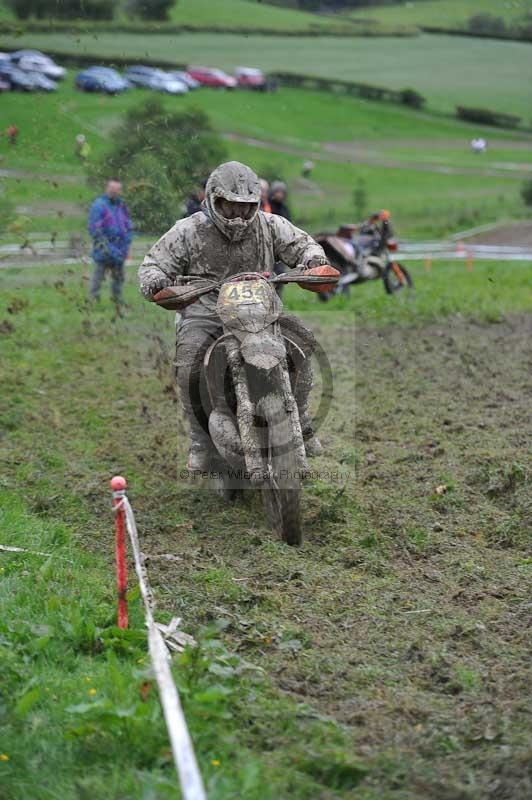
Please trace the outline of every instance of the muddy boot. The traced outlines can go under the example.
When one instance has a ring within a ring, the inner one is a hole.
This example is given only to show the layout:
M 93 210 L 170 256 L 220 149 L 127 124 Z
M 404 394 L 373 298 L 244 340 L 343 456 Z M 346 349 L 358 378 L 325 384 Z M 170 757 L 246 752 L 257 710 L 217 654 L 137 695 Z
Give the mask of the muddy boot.
M 212 458 L 215 453 L 209 434 L 201 423 L 203 412 L 199 395 L 199 378 L 191 367 L 179 367 L 177 371 L 177 381 L 180 391 L 182 406 L 185 417 L 188 421 L 190 432 L 190 444 L 187 462 L 187 469 L 191 471 L 199 470 L 205 471 L 211 468 Z
M 192 420 L 189 416 L 190 432 L 190 444 L 187 462 L 187 469 L 191 471 L 199 470 L 206 471 L 212 467 L 213 456 L 215 455 L 215 451 L 209 436 L 202 428 L 194 416 Z
M 323 452 L 323 447 L 319 438 L 315 434 L 311 434 L 311 435 L 308 439 L 304 439 L 305 450 L 307 457 L 313 457 L 321 455 Z
M 307 457 L 312 457 L 320 455 L 323 453 L 323 447 L 318 437 L 314 432 L 312 428 L 309 412 L 306 408 L 305 410 L 300 410 L 300 419 L 305 449 Z

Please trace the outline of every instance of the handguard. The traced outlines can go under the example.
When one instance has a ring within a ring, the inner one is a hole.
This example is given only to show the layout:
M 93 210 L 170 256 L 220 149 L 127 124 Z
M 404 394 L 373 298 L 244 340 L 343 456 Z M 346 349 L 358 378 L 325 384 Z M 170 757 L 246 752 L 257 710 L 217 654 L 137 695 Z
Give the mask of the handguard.
M 217 285 L 214 281 L 199 279 L 195 281 L 187 284 L 167 287 L 159 291 L 152 299 L 154 303 L 168 310 L 172 310 L 179 311 L 196 302 L 201 296 L 206 294 L 213 290 Z
M 290 272 L 279 275 L 275 280 L 276 283 L 297 283 L 300 288 L 315 292 L 329 292 L 333 290 L 339 279 L 341 273 L 333 267 L 329 265 L 322 265 L 307 269 L 303 269 L 296 268 Z

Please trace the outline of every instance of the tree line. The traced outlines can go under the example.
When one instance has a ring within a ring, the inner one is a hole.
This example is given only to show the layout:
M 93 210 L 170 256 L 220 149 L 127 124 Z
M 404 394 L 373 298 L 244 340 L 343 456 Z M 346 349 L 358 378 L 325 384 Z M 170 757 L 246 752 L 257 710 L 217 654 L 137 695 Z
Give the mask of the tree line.
M 113 0 L 8 0 L 8 4 L 18 19 L 28 19 L 32 17 L 39 19 L 68 19 L 112 20 L 119 5 Z M 124 11 L 127 15 L 133 18 L 148 20 L 167 21 L 170 9 L 175 5 L 175 0 L 127 0 Z

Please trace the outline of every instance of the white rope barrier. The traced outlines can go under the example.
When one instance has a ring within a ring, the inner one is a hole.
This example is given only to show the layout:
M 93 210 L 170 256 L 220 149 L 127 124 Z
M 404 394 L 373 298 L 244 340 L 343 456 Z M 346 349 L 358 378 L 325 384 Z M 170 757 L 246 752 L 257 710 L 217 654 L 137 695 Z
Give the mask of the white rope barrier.
M 132 547 L 136 572 L 144 605 L 150 655 L 156 679 L 175 764 L 184 800 L 206 800 L 205 791 L 179 697 L 170 669 L 170 657 L 160 629 L 166 629 L 156 623 L 153 616 L 153 597 L 140 548 L 137 529 L 133 511 L 126 495 L 122 493 L 121 504 L 125 512 L 126 526 Z

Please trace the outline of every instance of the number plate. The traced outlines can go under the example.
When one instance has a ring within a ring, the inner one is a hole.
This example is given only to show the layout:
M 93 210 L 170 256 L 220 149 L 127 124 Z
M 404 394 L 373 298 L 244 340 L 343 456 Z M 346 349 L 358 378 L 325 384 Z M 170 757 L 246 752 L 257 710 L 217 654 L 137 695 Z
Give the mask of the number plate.
M 223 306 L 227 306 L 243 304 L 260 303 L 264 302 L 267 298 L 267 287 L 263 280 L 253 280 L 251 281 L 228 282 L 221 287 L 219 295 L 218 304 Z

